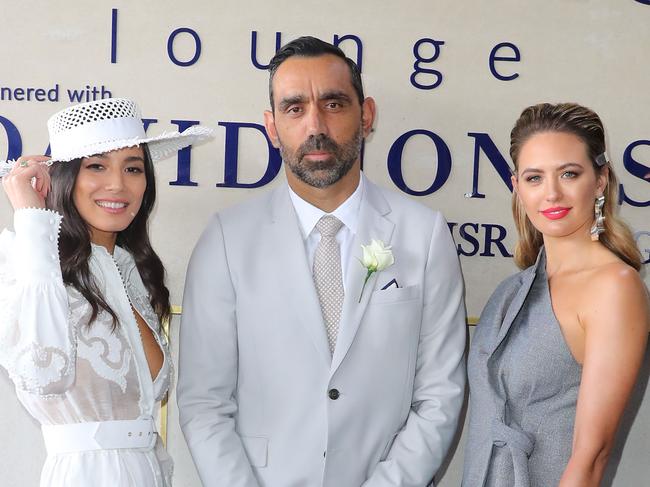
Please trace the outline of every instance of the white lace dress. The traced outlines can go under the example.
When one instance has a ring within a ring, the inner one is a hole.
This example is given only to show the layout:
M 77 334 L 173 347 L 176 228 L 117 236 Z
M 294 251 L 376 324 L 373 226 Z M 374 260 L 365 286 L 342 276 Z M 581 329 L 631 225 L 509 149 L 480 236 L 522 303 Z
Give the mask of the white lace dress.
M 93 245 L 90 269 L 106 300 L 118 316 L 119 326 L 113 332 L 111 316 L 103 311 L 88 328 L 91 307 L 78 291 L 63 284 L 58 257 L 58 234 L 62 216 L 49 210 L 23 209 L 14 213 L 15 233 L 5 230 L 0 235 L 0 363 L 8 372 L 15 385 L 18 398 L 30 414 L 43 425 L 48 425 L 148 418 L 153 416 L 155 406 L 169 387 L 171 364 L 165 339 L 158 331 L 159 322 L 149 303 L 146 291 L 131 255 L 117 246 L 112 257 L 104 247 Z M 171 461 L 157 439 L 155 448 L 103 450 L 49 454 L 42 471 L 41 487 L 166 487 L 171 485 Z M 137 324 L 131 306 L 140 314 L 152 331 L 164 354 L 164 363 L 156 379 L 152 381 Z

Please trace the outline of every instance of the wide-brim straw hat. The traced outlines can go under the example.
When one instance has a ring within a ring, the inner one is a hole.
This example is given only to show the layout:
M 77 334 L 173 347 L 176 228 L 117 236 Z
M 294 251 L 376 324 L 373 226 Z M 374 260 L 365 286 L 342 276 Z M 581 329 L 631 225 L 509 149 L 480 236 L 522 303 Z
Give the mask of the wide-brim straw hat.
M 213 129 L 199 125 L 194 125 L 181 132 L 176 131 L 163 133 L 155 136 L 146 136 L 139 109 L 134 101 L 122 98 L 107 98 L 68 107 L 54 114 L 47 122 L 50 142 L 51 158 L 47 163 L 64 162 L 147 143 L 151 157 L 154 162 L 170 156 L 180 149 L 208 139 L 213 135 Z M 9 172 L 15 161 L 1 161 L 5 163 L 0 165 L 0 176 Z

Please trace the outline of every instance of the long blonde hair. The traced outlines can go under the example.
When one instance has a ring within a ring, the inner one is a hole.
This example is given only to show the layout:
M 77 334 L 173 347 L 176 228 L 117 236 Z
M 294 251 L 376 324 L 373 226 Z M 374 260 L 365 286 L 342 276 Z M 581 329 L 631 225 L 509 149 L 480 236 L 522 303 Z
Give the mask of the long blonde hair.
M 590 109 L 574 103 L 555 104 L 543 103 L 528 107 L 521 114 L 511 132 L 510 155 L 515 167 L 515 173 L 518 168 L 518 159 L 521 148 L 530 137 L 541 132 L 560 132 L 573 134 L 584 142 L 596 176 L 601 174 L 604 168 L 608 168 L 607 184 L 604 192 L 605 200 L 603 210 L 605 231 L 598 236 L 601 243 L 626 263 L 638 271 L 641 267 L 642 258 L 629 227 L 615 213 L 618 196 L 618 181 L 609 160 L 603 167 L 596 164 L 596 157 L 605 152 L 605 137 L 603 124 L 598 115 Z M 543 242 L 542 234 L 532 225 L 516 193 L 513 192 L 512 209 L 514 219 L 519 236 L 514 255 L 515 263 L 522 269 L 534 264 Z

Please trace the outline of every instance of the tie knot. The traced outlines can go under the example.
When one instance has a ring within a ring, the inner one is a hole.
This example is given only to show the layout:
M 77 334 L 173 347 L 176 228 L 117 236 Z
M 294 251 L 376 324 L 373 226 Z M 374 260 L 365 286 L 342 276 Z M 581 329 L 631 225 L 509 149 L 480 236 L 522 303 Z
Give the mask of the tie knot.
M 320 233 L 322 237 L 334 237 L 343 225 L 341 221 L 335 217 L 331 215 L 322 216 L 316 224 L 316 227 Z

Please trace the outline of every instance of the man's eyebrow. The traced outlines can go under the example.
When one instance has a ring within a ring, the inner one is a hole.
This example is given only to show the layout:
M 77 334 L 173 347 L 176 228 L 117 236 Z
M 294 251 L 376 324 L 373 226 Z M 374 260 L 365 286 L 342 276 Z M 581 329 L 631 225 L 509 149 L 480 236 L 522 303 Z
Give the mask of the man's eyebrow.
M 342 91 L 335 90 L 329 91 L 322 93 L 319 97 L 320 100 L 334 100 L 343 101 L 349 103 L 351 102 L 351 97 L 346 93 Z
M 304 103 L 306 99 L 303 95 L 292 95 L 294 96 L 289 96 L 284 98 L 280 101 L 278 105 L 279 109 L 283 110 L 290 106 L 291 105 L 299 103 Z

